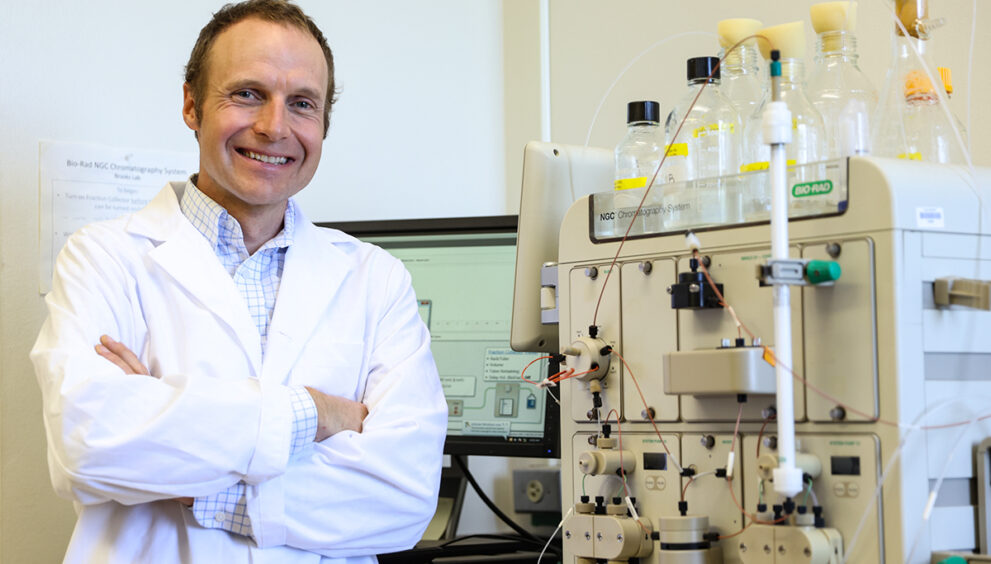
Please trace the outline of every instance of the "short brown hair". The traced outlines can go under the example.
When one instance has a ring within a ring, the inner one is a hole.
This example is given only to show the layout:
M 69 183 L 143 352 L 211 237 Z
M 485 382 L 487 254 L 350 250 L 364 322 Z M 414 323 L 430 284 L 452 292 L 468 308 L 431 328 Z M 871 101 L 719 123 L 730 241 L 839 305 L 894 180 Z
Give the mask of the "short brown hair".
M 320 46 L 326 59 L 328 71 L 328 78 L 324 111 L 324 139 L 327 135 L 331 108 L 336 99 L 333 55 L 324 35 L 312 20 L 297 6 L 285 0 L 247 0 L 243 2 L 223 6 L 201 30 L 185 68 L 185 81 L 191 87 L 197 119 L 202 119 L 202 103 L 207 85 L 207 69 L 209 51 L 218 36 L 232 25 L 249 18 L 256 18 L 275 23 L 288 25 L 310 33 Z

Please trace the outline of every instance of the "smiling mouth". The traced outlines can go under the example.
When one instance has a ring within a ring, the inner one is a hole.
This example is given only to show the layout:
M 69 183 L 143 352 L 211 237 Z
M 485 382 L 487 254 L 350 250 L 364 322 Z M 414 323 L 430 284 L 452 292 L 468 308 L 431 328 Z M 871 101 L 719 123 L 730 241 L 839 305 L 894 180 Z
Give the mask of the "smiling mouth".
M 252 151 L 244 149 L 236 149 L 238 153 L 251 159 L 268 164 L 283 165 L 293 160 L 293 158 L 281 156 L 272 156 L 256 153 Z

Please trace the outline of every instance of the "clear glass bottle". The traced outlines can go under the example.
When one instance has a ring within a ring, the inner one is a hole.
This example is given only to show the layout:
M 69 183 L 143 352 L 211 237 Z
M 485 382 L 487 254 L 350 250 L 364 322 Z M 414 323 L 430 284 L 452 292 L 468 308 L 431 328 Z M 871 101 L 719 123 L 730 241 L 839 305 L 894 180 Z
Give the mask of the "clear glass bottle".
M 699 179 L 710 179 L 739 173 L 742 132 L 742 122 L 735 105 L 720 92 L 720 74 L 717 57 L 696 57 L 687 60 L 688 92 L 669 114 L 665 126 L 667 156 L 662 171 L 665 182 L 680 182 Z M 695 193 L 670 194 L 674 200 L 686 198 L 690 201 L 670 209 L 693 210 L 683 215 L 681 224 L 715 224 L 739 220 L 739 205 L 733 206 L 736 199 L 726 194 L 725 182 L 720 180 L 708 180 L 694 183 L 688 190 Z
M 859 69 L 856 38 L 850 31 L 838 30 L 819 33 L 817 38 L 815 64 L 808 82 L 809 97 L 823 118 L 827 148 L 824 158 L 831 159 L 854 155 L 862 155 L 871 153 L 870 115 L 877 104 L 877 93 L 865 74 Z
M 734 105 L 742 119 L 747 119 L 755 112 L 763 97 L 764 89 L 760 73 L 761 59 L 759 51 L 753 39 L 740 45 L 732 51 L 726 54 L 725 49 L 720 51 L 720 57 L 724 58 L 720 66 L 721 82 L 720 89 L 722 94 Z
M 826 151 L 825 132 L 823 120 L 807 95 L 804 80 L 804 62 L 796 57 L 780 60 L 782 72 L 779 84 L 780 98 L 787 106 L 792 115 L 793 135 L 791 143 L 786 145 L 787 162 L 790 167 L 797 164 L 812 163 L 823 159 Z M 746 124 L 747 152 L 741 170 L 745 172 L 765 170 L 769 167 L 770 147 L 764 142 L 761 126 L 763 112 L 770 99 L 770 92 L 766 92 L 761 104 Z M 771 197 L 767 183 L 752 183 L 751 190 L 744 197 L 744 217 L 748 220 L 763 220 L 768 218 L 770 213 Z M 801 167 L 790 179 L 805 182 L 820 180 L 823 175 L 816 167 Z
M 660 161 L 663 148 L 663 131 L 660 125 L 660 104 L 655 101 L 634 101 L 628 103 L 627 114 L 627 133 L 615 149 L 615 180 L 614 207 L 616 214 L 611 232 L 612 236 L 623 236 L 626 232 L 643 196 L 642 191 L 630 192 L 631 190 L 649 185 Z M 639 214 L 635 220 L 637 224 L 631 232 L 642 230 L 645 225 L 645 216 Z M 659 175 L 656 184 L 661 183 Z
M 953 131 L 951 123 L 946 116 L 936 89 L 927 76 L 920 71 L 916 70 L 909 73 L 906 79 L 905 90 L 905 103 L 903 115 L 905 138 L 904 153 L 897 155 L 901 158 L 943 163 L 964 163 L 963 157 Z
M 948 107 L 944 107 L 947 102 L 933 85 L 933 79 L 939 80 L 937 68 L 932 60 L 928 28 L 921 25 L 908 29 L 909 35 L 904 35 L 898 27 L 893 38 L 893 60 L 886 78 L 872 131 L 873 154 L 888 157 L 944 163 L 962 164 L 966 162 L 961 144 L 955 132 L 966 145 L 966 133 Z

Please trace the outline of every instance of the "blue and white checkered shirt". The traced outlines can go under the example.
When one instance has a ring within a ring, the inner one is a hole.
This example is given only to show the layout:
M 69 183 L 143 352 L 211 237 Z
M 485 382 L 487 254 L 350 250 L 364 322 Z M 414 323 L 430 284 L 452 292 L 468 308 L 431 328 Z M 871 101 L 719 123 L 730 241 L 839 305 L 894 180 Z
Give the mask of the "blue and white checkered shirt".
M 263 358 L 266 350 L 268 328 L 272 317 L 281 279 L 287 249 L 293 243 L 295 204 L 290 198 L 284 217 L 283 229 L 250 256 L 245 246 L 240 223 L 221 206 L 205 195 L 190 181 L 186 185 L 180 204 L 181 211 L 191 223 L 208 241 L 221 262 L 233 279 L 260 334 Z M 227 489 L 208 497 L 195 499 L 192 510 L 197 521 L 204 527 L 222 529 L 241 535 L 252 536 L 251 522 L 246 512 L 245 484 L 240 482 Z M 294 386 L 291 390 L 293 421 L 290 453 L 294 454 L 315 438 L 318 422 L 316 407 L 308 391 L 302 386 Z

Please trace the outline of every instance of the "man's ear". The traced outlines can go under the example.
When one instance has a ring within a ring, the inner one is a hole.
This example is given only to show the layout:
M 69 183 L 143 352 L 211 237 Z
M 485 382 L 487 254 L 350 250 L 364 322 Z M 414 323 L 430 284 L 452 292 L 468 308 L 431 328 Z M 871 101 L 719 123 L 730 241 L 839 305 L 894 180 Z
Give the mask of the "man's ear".
M 191 85 L 188 83 L 183 83 L 183 100 L 182 113 L 184 121 L 189 128 L 197 133 L 200 126 L 198 118 L 196 114 L 195 103 Z

